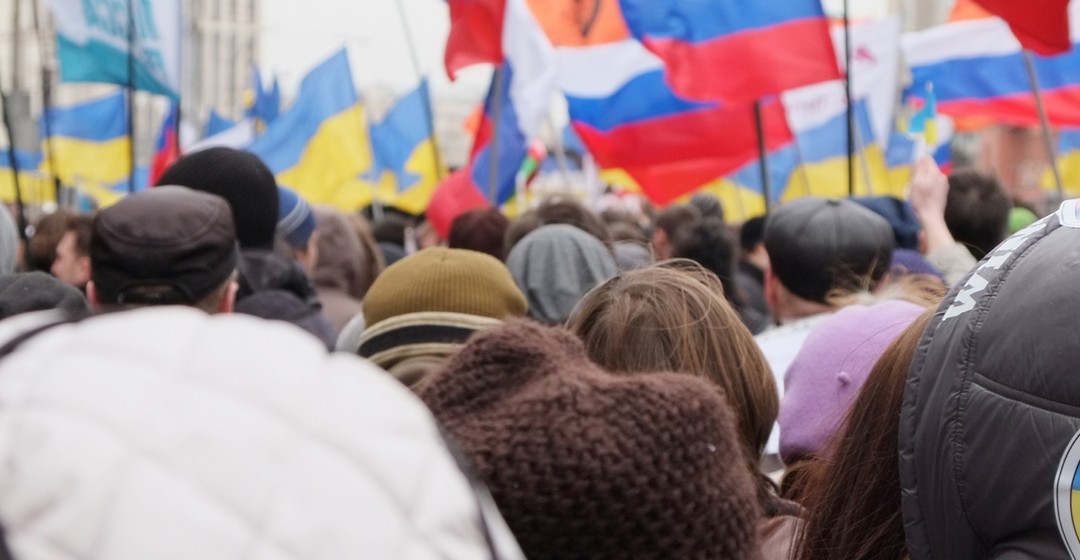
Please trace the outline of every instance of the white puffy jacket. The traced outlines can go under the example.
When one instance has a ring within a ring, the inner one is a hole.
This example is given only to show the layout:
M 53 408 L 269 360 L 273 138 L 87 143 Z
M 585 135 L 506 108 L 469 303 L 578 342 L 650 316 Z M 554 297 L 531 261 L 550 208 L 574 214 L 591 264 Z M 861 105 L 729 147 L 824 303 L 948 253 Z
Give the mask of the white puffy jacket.
M 328 355 L 320 343 L 290 325 L 237 316 L 210 316 L 185 308 L 163 308 L 118 314 L 55 327 L 29 338 L 0 362 L 0 522 L 15 560 L 414 559 L 517 559 L 521 556 L 500 517 L 471 486 L 446 448 L 430 414 L 414 396 L 384 372 L 353 356 Z M 28 322 L 0 323 L 0 344 Z

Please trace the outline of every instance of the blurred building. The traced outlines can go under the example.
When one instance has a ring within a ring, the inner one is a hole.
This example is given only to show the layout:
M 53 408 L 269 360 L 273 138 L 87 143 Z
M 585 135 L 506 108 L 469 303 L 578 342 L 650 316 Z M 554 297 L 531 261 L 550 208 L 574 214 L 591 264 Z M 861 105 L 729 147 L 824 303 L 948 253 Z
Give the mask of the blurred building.
M 201 123 L 213 108 L 225 116 L 236 119 L 241 117 L 245 107 L 245 94 L 252 86 L 252 68 L 258 56 L 260 45 L 260 0 L 185 0 L 187 24 L 185 52 L 187 56 L 185 67 L 185 109 Z

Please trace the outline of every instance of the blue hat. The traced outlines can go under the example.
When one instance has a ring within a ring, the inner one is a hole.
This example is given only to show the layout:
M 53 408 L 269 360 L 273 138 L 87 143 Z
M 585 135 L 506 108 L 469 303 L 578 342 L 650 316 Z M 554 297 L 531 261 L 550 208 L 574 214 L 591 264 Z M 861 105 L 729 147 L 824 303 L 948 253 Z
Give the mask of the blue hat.
M 279 214 L 277 226 L 277 231 L 293 248 L 301 250 L 306 248 L 316 227 L 316 220 L 309 204 L 293 190 L 278 186 L 279 200 Z

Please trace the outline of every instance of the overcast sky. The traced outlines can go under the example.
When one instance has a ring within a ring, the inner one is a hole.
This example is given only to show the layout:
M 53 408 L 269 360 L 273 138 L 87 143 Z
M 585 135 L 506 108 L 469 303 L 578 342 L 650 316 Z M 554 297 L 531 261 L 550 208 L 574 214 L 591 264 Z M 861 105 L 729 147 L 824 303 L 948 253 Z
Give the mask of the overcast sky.
M 273 72 L 278 75 L 287 94 L 293 92 L 306 71 L 344 45 L 348 47 L 355 80 L 361 91 L 377 87 L 403 92 L 416 86 L 418 78 L 410 58 L 406 34 L 397 6 L 399 1 L 404 8 L 413 37 L 421 72 L 430 76 L 436 95 L 480 96 L 484 93 L 490 70 L 478 69 L 464 73 L 453 85 L 447 80 L 442 63 L 444 47 L 449 28 L 449 15 L 445 0 L 263 0 L 262 63 L 265 72 Z
M 491 74 L 488 69 L 474 69 L 464 72 L 453 85 L 449 82 L 443 69 L 442 60 L 449 23 L 448 8 L 444 0 L 263 0 L 262 64 L 265 72 L 276 72 L 281 79 L 287 95 L 291 96 L 306 71 L 344 45 L 348 46 L 357 85 L 362 91 L 378 87 L 403 92 L 416 86 L 417 76 L 410 60 L 406 35 L 396 6 L 399 1 L 404 7 L 414 40 L 421 71 L 431 76 L 434 94 L 481 98 Z M 857 18 L 883 15 L 886 0 L 849 0 Z M 826 10 L 839 11 L 843 0 L 825 0 Z

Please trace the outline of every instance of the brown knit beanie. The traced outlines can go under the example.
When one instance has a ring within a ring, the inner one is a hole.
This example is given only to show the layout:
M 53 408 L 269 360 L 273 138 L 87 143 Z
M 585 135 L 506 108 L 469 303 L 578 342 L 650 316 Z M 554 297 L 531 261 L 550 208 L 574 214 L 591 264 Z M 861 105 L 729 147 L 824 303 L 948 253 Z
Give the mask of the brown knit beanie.
M 759 557 L 756 529 L 759 515 L 753 478 L 746 468 L 736 433 L 734 416 L 718 390 L 702 380 L 677 373 L 614 377 L 587 360 L 582 343 L 566 330 L 516 322 L 479 333 L 418 391 L 421 397 L 471 459 L 529 559 L 754 559 Z
M 491 256 L 473 251 L 441 248 L 430 248 L 405 258 L 386 269 L 372 285 L 363 301 L 363 311 L 366 327 L 361 337 L 357 353 L 397 375 L 396 369 L 404 361 L 418 359 L 430 364 L 432 357 L 440 360 L 456 352 L 473 332 L 499 324 L 506 318 L 524 317 L 528 303 L 503 263 Z M 409 371 L 409 379 L 399 378 L 408 385 L 414 385 L 430 367 L 414 368 L 402 366 L 399 371 Z

